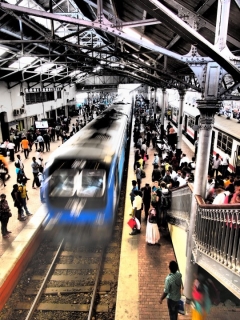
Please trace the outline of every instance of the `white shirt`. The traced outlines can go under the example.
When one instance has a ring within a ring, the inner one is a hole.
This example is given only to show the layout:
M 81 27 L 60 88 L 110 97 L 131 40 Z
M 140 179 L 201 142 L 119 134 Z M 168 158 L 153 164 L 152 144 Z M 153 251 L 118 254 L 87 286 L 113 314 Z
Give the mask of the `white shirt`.
M 39 142 L 44 142 L 44 140 L 42 136 L 41 135 L 39 136 L 35 139 Z
M 141 197 L 138 195 L 136 195 L 133 202 L 133 206 L 134 210 L 136 208 L 138 210 L 140 210 L 142 206 L 142 197 Z
M 222 192 L 216 196 L 212 204 L 220 205 L 224 204 L 225 197 L 230 195 L 230 192 L 228 191 L 224 191 Z
M 229 155 L 227 154 L 226 153 L 223 157 L 222 161 L 222 165 L 228 165 L 229 163 Z
M 177 176 L 177 175 L 176 171 L 172 170 L 171 177 L 174 181 L 175 179 Z
M 188 160 L 187 156 L 185 156 L 181 158 L 179 166 L 180 165 L 181 167 L 182 164 L 186 162 L 189 163 L 189 158 Z
M 179 187 L 183 186 L 187 184 L 187 182 L 184 178 L 180 177 L 179 178 L 178 176 L 177 181 L 179 181 Z
M 221 164 L 221 161 L 220 156 L 217 161 L 215 157 L 214 156 L 213 163 L 213 167 L 211 168 L 216 169 L 218 169 Z
M 15 146 L 15 144 L 11 142 L 9 142 L 7 146 L 7 147 L 9 150 L 13 150 Z
M 205 197 L 206 199 L 209 195 L 210 190 L 215 186 L 215 181 L 216 180 L 212 179 L 212 182 L 208 182 L 207 180 L 206 191 Z

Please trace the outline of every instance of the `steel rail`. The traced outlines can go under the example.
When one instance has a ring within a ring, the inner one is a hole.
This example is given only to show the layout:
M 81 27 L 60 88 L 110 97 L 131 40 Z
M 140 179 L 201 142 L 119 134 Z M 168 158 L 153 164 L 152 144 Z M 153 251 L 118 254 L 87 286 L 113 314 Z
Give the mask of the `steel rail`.
M 92 297 L 89 309 L 88 317 L 87 320 L 91 320 L 94 308 L 94 304 L 96 299 L 97 289 L 100 277 L 102 270 L 104 259 L 106 248 L 107 247 L 104 247 L 100 258 L 98 271 L 97 271 L 95 283 L 94 285 Z
M 45 288 L 45 286 L 50 276 L 56 261 L 59 256 L 60 253 L 64 242 L 64 239 L 63 239 L 60 244 L 51 264 L 47 273 L 39 290 L 35 298 L 27 316 L 25 319 L 26 320 L 31 320 L 36 309 L 38 305 L 38 303 L 40 299 Z

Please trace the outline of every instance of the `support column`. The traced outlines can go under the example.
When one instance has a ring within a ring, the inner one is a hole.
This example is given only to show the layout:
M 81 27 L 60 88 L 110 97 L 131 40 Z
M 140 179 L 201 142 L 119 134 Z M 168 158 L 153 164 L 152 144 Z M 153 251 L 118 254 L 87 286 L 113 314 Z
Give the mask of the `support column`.
M 165 108 L 166 92 L 166 88 L 163 88 L 162 91 L 162 96 L 161 111 L 161 128 L 160 126 L 161 130 L 160 137 L 162 140 L 164 136 L 164 120 Z
M 177 136 L 178 138 L 177 143 L 176 154 L 177 158 L 180 158 L 181 153 L 182 141 L 182 129 L 183 111 L 183 105 L 185 94 L 185 90 L 181 89 L 183 90 L 179 90 L 180 102 L 179 108 L 178 123 Z
M 212 130 L 214 122 L 214 117 L 216 113 L 220 106 L 217 100 L 198 100 L 197 102 L 200 113 L 199 130 L 199 138 L 198 155 L 196 163 L 194 187 L 191 208 L 189 228 L 188 232 L 187 251 L 186 273 L 184 288 L 184 293 L 187 299 L 191 299 L 192 288 L 192 284 L 194 279 L 194 275 L 196 268 L 195 262 L 193 257 L 193 253 L 195 245 L 194 243 L 195 231 L 195 225 L 197 213 L 197 203 L 195 199 L 195 195 L 200 195 L 204 198 L 205 197 L 207 177 L 212 133 Z
M 153 105 L 154 109 L 154 119 L 156 122 L 156 111 L 157 113 L 156 108 L 156 93 L 157 89 L 155 86 L 154 91 Z

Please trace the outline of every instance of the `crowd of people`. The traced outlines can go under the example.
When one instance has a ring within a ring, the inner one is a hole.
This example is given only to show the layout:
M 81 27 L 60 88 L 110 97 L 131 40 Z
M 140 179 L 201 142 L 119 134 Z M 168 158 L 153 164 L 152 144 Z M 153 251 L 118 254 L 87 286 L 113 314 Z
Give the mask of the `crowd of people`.
M 190 182 L 194 182 L 194 178 L 196 166 L 196 158 L 194 155 L 191 160 L 183 153 L 179 156 L 176 152 L 176 148 L 174 144 L 169 145 L 167 137 L 170 134 L 175 132 L 169 121 L 162 137 L 160 131 L 156 122 L 146 120 L 144 114 L 140 118 L 136 118 L 133 133 L 133 138 L 135 150 L 134 153 L 134 163 L 133 168 L 135 172 L 136 179 L 132 181 L 132 190 L 130 194 L 131 201 L 133 208 L 133 217 L 139 221 L 138 226 L 134 227 L 130 234 L 134 235 L 140 232 L 141 227 L 141 212 L 143 209 L 145 220 L 147 224 L 146 240 L 149 245 L 159 244 L 160 235 L 158 231 L 167 228 L 167 211 L 171 205 L 171 193 L 173 189 L 186 185 Z M 240 177 L 233 174 L 228 174 L 229 157 L 226 152 L 222 159 L 217 153 L 213 158 L 213 165 L 209 169 L 209 174 L 206 180 L 206 189 L 205 202 L 215 204 L 229 204 L 240 203 Z M 146 164 L 150 162 L 152 166 L 151 180 L 142 187 L 142 179 L 146 177 L 144 169 Z M 151 146 L 155 150 L 153 159 L 149 159 L 148 149 Z
M 141 233 L 142 219 L 146 224 L 146 231 L 145 240 L 148 245 L 153 245 L 160 246 L 160 233 L 167 229 L 167 212 L 171 206 L 171 194 L 174 189 L 188 184 L 194 182 L 194 178 L 196 167 L 196 158 L 195 156 L 190 159 L 183 152 L 179 158 L 174 145 L 168 145 L 167 135 L 174 131 L 169 122 L 162 137 L 159 128 L 151 122 L 146 123 L 136 119 L 133 132 L 134 146 L 134 163 L 133 167 L 136 177 L 132 182 L 132 189 L 130 193 L 130 198 L 132 206 L 131 219 L 137 222 L 129 224 L 132 229 L 129 235 L 136 235 Z M 225 176 L 216 170 L 216 164 L 213 160 L 213 166 L 209 171 L 209 175 L 206 179 L 207 190 L 206 203 L 220 204 L 235 203 L 240 200 L 240 181 L 239 177 L 227 174 Z M 216 292 L 213 293 L 214 286 L 209 279 L 205 279 L 201 274 L 196 276 L 193 286 L 192 297 L 193 295 L 192 314 L 192 319 L 198 320 L 205 319 L 216 297 Z M 170 274 L 166 277 L 164 291 L 160 298 L 160 305 L 166 297 L 170 319 L 177 319 L 179 310 L 179 301 L 181 297 L 183 287 L 182 280 L 182 276 L 175 261 L 171 261 L 169 265 Z M 145 170 L 146 166 L 152 166 L 151 175 L 146 177 Z M 149 148 L 154 148 L 153 156 L 151 156 L 152 152 L 148 152 Z M 142 184 L 143 177 L 146 178 L 148 183 Z M 219 199 L 222 193 L 222 203 Z M 218 160 L 218 154 L 214 159 Z M 215 179 L 211 178 L 215 175 Z
M 13 185 L 11 196 L 14 206 L 17 210 L 18 218 L 19 221 L 25 221 L 28 216 L 32 215 L 27 207 L 28 195 L 28 188 L 27 186 L 28 180 L 32 180 L 32 189 L 40 189 L 40 200 L 43 204 L 45 201 L 44 190 L 43 186 L 44 178 L 44 170 L 43 153 L 51 151 L 51 143 L 55 141 L 60 140 L 64 143 L 73 135 L 84 127 L 87 123 L 93 119 L 94 115 L 94 110 L 89 108 L 84 108 L 81 112 L 81 116 L 77 117 L 75 123 L 74 123 L 70 117 L 61 116 L 56 119 L 56 122 L 46 129 L 38 129 L 33 126 L 25 133 L 21 132 L 18 126 L 10 130 L 10 137 L 1 144 L 0 153 L 0 178 L 5 188 L 7 182 L 11 178 L 8 171 L 8 156 L 11 163 L 14 162 L 16 176 L 15 177 L 16 181 Z M 7 230 L 7 227 L 11 212 L 7 209 L 8 205 L 6 194 L 2 194 L 2 199 L 4 199 L 4 206 L 0 205 L 0 218 L 2 229 L 1 229 L 3 238 L 8 238 L 11 232 Z M 30 153 L 32 157 L 31 165 L 32 177 L 28 177 L 25 172 L 24 163 L 21 156 L 21 151 L 24 158 L 28 160 Z
M 158 127 L 158 122 L 148 121 L 144 120 L 144 114 L 141 120 L 136 117 L 133 133 L 133 138 L 135 150 L 134 153 L 134 163 L 133 168 L 135 172 L 136 179 L 132 181 L 132 188 L 130 196 L 133 209 L 132 218 L 138 221 L 132 229 L 130 235 L 135 235 L 141 232 L 141 224 L 142 220 L 141 215 L 142 209 L 144 213 L 144 219 L 146 223 L 146 241 L 148 245 L 160 245 L 160 230 L 167 230 L 167 211 L 171 206 L 171 194 L 173 189 L 185 185 L 189 182 L 193 182 L 196 163 L 194 156 L 190 162 L 184 153 L 177 159 L 175 144 L 171 145 L 167 142 L 167 135 L 175 132 L 169 122 L 163 135 L 159 139 L 160 131 Z M 146 175 L 144 170 L 146 163 L 152 166 L 151 178 L 147 177 L 149 181 L 143 187 L 142 180 Z M 150 146 L 155 150 L 153 157 L 148 152 Z

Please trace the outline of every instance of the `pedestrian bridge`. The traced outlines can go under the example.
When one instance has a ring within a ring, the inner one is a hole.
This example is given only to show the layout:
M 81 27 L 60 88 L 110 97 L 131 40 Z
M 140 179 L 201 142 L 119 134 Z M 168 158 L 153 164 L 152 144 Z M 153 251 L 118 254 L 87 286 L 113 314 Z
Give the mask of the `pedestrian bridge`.
M 172 201 L 171 208 L 168 213 L 169 228 L 176 256 L 180 264 L 180 268 L 184 278 L 185 267 L 183 261 L 186 260 L 186 254 L 189 241 L 193 241 L 193 246 L 192 257 L 193 261 L 204 269 L 214 277 L 236 296 L 240 299 L 240 246 L 239 242 L 240 236 L 240 205 L 233 204 L 221 205 L 216 205 L 206 204 L 201 196 L 193 195 L 193 185 L 191 184 L 172 191 Z M 190 216 L 191 218 L 191 204 L 194 196 L 197 206 L 197 210 L 194 234 L 193 239 L 188 239 Z M 182 238 L 186 244 L 181 243 Z

